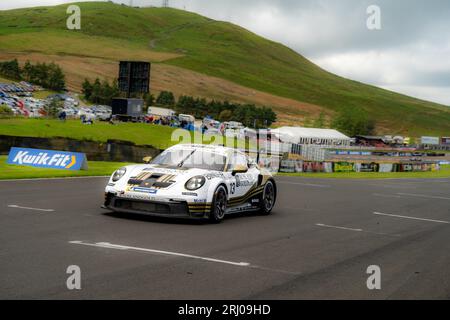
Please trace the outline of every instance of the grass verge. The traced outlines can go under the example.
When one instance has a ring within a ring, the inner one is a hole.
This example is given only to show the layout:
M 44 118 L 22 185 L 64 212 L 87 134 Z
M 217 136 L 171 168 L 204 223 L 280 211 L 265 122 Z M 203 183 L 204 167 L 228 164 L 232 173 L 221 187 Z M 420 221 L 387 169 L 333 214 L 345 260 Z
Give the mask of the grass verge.
M 11 165 L 7 164 L 7 156 L 0 156 L 0 180 L 13 179 L 22 179 L 45 178 L 75 177 L 100 176 L 110 176 L 114 171 L 123 166 L 128 165 L 127 163 L 107 162 L 100 162 L 92 161 L 88 162 L 89 170 L 79 171 L 75 171 L 52 169 L 37 168 L 25 166 Z

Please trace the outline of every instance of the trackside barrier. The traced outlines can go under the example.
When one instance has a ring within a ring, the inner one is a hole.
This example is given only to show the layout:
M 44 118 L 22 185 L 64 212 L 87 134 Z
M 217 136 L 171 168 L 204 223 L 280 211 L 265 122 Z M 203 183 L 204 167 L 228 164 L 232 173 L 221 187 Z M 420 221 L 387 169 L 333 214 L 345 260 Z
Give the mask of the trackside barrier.
M 281 160 L 280 163 L 279 171 L 283 173 L 309 173 L 322 172 L 329 173 L 336 172 L 340 173 L 357 172 L 382 172 L 386 173 L 391 172 L 418 172 L 437 171 L 441 169 L 439 163 L 433 163 L 429 162 L 425 163 L 419 162 L 391 163 L 377 163 L 373 162 L 369 163 L 359 162 L 319 162 L 288 159 L 290 160 Z
M 88 170 L 86 155 L 83 153 L 77 153 L 61 151 L 47 150 L 24 148 L 18 148 L 14 147 L 10 150 L 7 163 L 11 165 L 20 165 L 34 167 L 51 169 L 74 170 Z

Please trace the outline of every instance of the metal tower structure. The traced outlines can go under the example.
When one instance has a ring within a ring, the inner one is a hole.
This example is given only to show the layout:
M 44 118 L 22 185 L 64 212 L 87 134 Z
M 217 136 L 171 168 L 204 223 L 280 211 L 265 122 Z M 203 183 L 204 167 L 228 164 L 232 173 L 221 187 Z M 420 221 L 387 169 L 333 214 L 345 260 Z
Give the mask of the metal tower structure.
M 169 0 L 163 0 L 162 3 L 162 7 L 166 8 L 169 7 Z

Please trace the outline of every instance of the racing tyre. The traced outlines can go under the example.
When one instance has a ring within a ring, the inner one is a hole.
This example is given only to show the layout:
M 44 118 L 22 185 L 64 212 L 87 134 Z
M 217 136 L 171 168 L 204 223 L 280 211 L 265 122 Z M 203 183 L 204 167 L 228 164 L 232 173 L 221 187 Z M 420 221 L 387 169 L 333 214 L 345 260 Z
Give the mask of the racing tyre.
M 264 188 L 264 189 L 260 203 L 260 213 L 264 215 L 269 215 L 272 211 L 275 205 L 276 199 L 276 187 L 273 181 L 269 180 L 266 184 Z
M 211 211 L 210 216 L 210 218 L 211 222 L 215 223 L 219 223 L 224 219 L 227 206 L 227 194 L 226 190 L 224 186 L 219 186 L 215 192 L 214 194 Z

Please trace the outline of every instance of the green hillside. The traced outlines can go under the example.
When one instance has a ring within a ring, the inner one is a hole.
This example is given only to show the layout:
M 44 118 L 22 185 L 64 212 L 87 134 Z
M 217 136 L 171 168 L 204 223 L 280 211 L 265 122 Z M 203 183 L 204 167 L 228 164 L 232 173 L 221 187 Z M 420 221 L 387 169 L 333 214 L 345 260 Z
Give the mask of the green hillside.
M 263 38 L 233 24 L 215 21 L 193 13 L 168 8 L 134 8 L 102 2 L 78 3 L 82 12 L 81 31 L 70 31 L 66 29 L 67 5 L 0 11 L 0 52 L 36 52 L 51 54 L 92 57 L 142 59 L 175 66 L 228 80 L 247 87 L 323 107 L 333 112 L 352 107 L 365 109 L 377 122 L 377 130 L 381 133 L 398 133 L 416 136 L 422 135 L 450 135 L 450 108 L 437 104 L 416 99 L 339 77 L 323 70 L 292 50 L 280 44 Z

